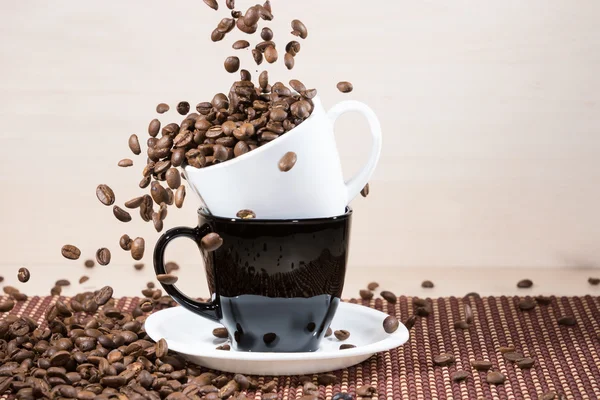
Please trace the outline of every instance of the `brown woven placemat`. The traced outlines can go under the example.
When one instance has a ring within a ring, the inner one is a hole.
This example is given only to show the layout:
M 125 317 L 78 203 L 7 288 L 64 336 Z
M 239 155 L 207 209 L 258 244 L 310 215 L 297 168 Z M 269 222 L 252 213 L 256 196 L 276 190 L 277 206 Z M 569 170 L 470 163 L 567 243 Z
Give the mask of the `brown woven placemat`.
M 377 399 L 540 399 L 543 392 L 552 391 L 563 394 L 566 399 L 600 399 L 600 316 L 600 297 L 564 297 L 552 298 L 552 304 L 525 312 L 518 309 L 518 297 L 470 297 L 466 298 L 441 298 L 432 300 L 433 314 L 426 318 L 419 318 L 412 329 L 410 341 L 399 348 L 377 354 L 359 365 L 333 373 L 339 378 L 335 385 L 320 387 L 320 399 L 327 400 L 340 391 L 352 394 L 363 384 L 371 384 L 378 389 Z M 348 302 L 363 304 L 396 316 L 404 322 L 413 312 L 412 298 L 400 297 L 395 305 L 380 299 L 367 301 L 353 299 Z M 59 298 L 55 297 L 33 297 L 17 304 L 11 314 L 30 316 L 42 324 L 44 309 Z M 297 399 L 303 395 L 298 377 L 260 377 L 261 384 L 276 378 L 280 400 Z M 507 378 L 505 384 L 493 385 L 486 383 L 486 373 L 474 371 L 469 362 L 477 358 L 487 359 L 493 363 L 493 368 L 503 373 Z M 531 369 L 521 369 L 511 362 L 504 359 L 498 347 L 512 345 L 526 356 L 532 357 L 537 361 Z M 463 302 L 468 302 L 473 308 L 474 322 L 468 330 L 454 329 L 454 322 L 463 319 Z M 442 352 L 452 353 L 457 361 L 449 367 L 433 366 L 433 357 Z M 459 368 L 472 373 L 468 380 L 458 383 L 451 382 L 450 374 Z M 559 326 L 556 319 L 562 315 L 573 315 L 578 323 L 574 326 Z M 138 298 L 123 298 L 118 301 L 118 306 L 130 310 L 139 302 Z M 262 397 L 257 392 L 256 399 Z

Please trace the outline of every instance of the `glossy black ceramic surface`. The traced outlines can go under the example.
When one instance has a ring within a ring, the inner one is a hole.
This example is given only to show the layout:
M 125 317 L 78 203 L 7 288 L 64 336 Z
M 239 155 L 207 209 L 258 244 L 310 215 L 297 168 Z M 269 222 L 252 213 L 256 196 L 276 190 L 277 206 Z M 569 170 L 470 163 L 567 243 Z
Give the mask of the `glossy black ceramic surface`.
M 334 315 L 342 292 L 348 253 L 352 211 L 348 210 L 346 214 L 338 217 L 307 220 L 246 220 L 215 217 L 200 211 L 198 228 L 175 228 L 165 233 L 157 243 L 154 256 L 156 274 L 164 273 L 164 250 L 169 242 L 179 236 L 189 237 L 199 245 L 203 236 L 210 232 L 217 232 L 223 239 L 223 244 L 216 252 L 208 253 L 201 249 L 212 299 L 210 303 L 200 303 L 184 295 L 173 286 L 163 285 L 165 291 L 183 306 L 200 315 L 221 322 L 229 331 L 233 349 L 245 351 L 271 351 L 286 352 L 315 351 Z

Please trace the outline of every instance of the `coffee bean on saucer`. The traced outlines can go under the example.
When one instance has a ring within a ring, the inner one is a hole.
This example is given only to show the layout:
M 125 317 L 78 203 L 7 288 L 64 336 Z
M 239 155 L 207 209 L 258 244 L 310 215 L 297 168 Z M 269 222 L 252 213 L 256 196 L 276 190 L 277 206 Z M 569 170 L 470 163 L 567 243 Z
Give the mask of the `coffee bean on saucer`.
M 486 371 L 492 368 L 492 364 L 490 361 L 486 360 L 474 360 L 470 362 L 472 367 L 476 370 L 479 371 Z
M 252 219 L 256 218 L 256 214 L 251 210 L 244 209 L 237 212 L 236 216 L 239 218 L 244 219 Z
M 292 31 L 291 33 L 296 36 L 298 36 L 302 38 L 302 39 L 306 39 L 308 35 L 308 32 L 306 26 L 300 21 L 296 19 L 294 19 L 291 23 Z
M 126 211 L 114 204 L 113 209 L 113 213 L 114 215 L 119 221 L 124 222 L 130 222 L 132 218 L 130 214 Z
M 184 115 L 184 116 L 188 114 L 190 109 L 190 105 L 189 102 L 185 101 L 182 101 L 178 103 L 177 107 L 177 111 L 180 115 Z
M 105 266 L 109 264 L 111 260 L 111 254 L 109 249 L 105 248 L 101 248 L 97 250 L 96 255 L 96 261 L 97 261 L 99 265 Z
M 209 252 L 211 252 L 215 251 L 219 248 L 220 248 L 223 243 L 223 239 L 221 238 L 219 234 L 213 232 L 206 235 L 201 239 L 201 245 L 203 249 Z
M 160 131 L 161 125 L 160 121 L 157 119 L 153 119 L 149 124 L 148 128 L 148 132 L 151 137 L 156 137 Z M 139 147 L 139 142 L 138 145 Z
M 560 316 L 558 319 L 558 323 L 559 325 L 568 326 L 573 326 L 577 324 L 576 319 L 572 316 Z
M 358 388 L 357 388 L 356 392 L 357 396 L 366 397 L 371 397 L 376 394 L 376 388 L 371 385 L 367 384 L 368 385 L 363 385 Z
M 89 259 L 84 262 L 84 266 L 87 268 L 93 268 L 95 265 L 95 261 L 90 259 Z
M 322 374 L 317 377 L 318 384 L 326 386 L 331 385 L 338 381 L 336 375 L 332 374 Z
M 128 144 L 130 149 L 135 155 L 139 155 L 141 152 L 140 144 L 139 143 L 138 136 L 134 134 L 132 134 L 129 138 Z
M 0 302 L 0 312 L 7 312 L 11 311 L 14 307 L 15 306 L 15 302 L 12 300 L 9 299 L 2 302 Z
M 233 43 L 232 48 L 237 50 L 242 49 L 244 49 L 250 46 L 250 44 L 248 41 L 244 40 L 237 40 L 237 41 Z
M 370 300 L 373 298 L 374 294 L 369 290 L 363 290 L 365 289 L 359 291 L 360 297 L 364 300 Z
M 143 238 L 139 237 L 138 237 L 132 242 L 131 247 L 131 254 L 133 259 L 138 261 L 142 259 L 144 254 L 145 248 L 145 242 Z
M 464 330 L 469 329 L 470 325 L 470 324 L 463 320 L 461 320 L 454 323 L 454 328 L 458 329 L 462 329 Z
M 379 286 L 380 285 L 376 282 L 372 282 L 367 285 L 367 288 L 372 291 L 376 290 Z
M 238 71 L 240 66 L 240 61 L 238 57 L 234 56 L 229 56 L 231 57 L 227 57 L 224 63 L 225 70 L 230 73 L 234 73 Z
M 214 336 L 218 338 L 227 339 L 228 337 L 228 332 L 226 328 L 222 327 L 221 328 L 217 328 L 213 329 L 212 333 L 213 335 Z
M 170 107 L 165 103 L 161 103 L 157 105 L 156 110 L 157 113 L 162 114 L 168 111 L 169 111 Z
M 353 87 L 352 83 L 346 81 L 342 81 L 343 82 L 339 82 L 337 85 L 338 90 L 343 93 L 348 93 L 352 92 L 353 88 Z
M 497 371 L 493 371 L 488 373 L 486 377 L 486 381 L 491 384 L 496 384 L 496 385 L 504 383 L 506 378 L 503 374 Z
M 18 277 L 19 282 L 25 283 L 29 281 L 30 277 L 30 273 L 28 269 L 23 267 L 18 270 L 17 278 Z
M 518 304 L 519 309 L 523 310 L 524 311 L 528 311 L 534 309 L 536 306 L 536 301 L 533 299 L 528 297 L 528 298 L 521 299 Z
M 389 303 L 394 304 L 397 302 L 397 298 L 395 294 L 390 291 L 383 291 L 380 293 L 381 297 L 382 297 L 389 302 Z
M 333 334 L 333 330 L 329 327 L 328 327 L 324 336 L 324 337 L 328 337 L 332 335 Z
M 222 345 L 221 345 L 217 347 L 216 346 L 216 350 L 220 350 L 229 351 L 230 349 L 230 345 L 226 344 Z
M 368 182 L 361 191 L 360 194 L 361 192 L 362 197 L 366 198 L 369 194 L 370 191 L 369 184 Z
M 81 252 L 76 246 L 70 245 L 64 245 L 61 250 L 62 255 L 66 258 L 72 260 L 76 260 L 80 257 L 81 253 Z
M 346 330 L 338 330 L 334 331 L 334 333 L 335 336 L 338 340 L 343 341 L 349 338 L 350 336 L 350 332 Z
M 353 348 L 356 348 L 356 346 L 351 344 L 344 344 L 340 345 L 339 349 L 341 350 Z
M 442 353 L 434 357 L 434 364 L 438 366 L 447 366 L 453 363 L 454 361 L 454 357 L 452 354 L 448 353 Z
M 541 305 L 548 305 L 552 303 L 552 297 L 540 295 L 535 297 L 536 302 Z
M 519 368 L 524 369 L 528 369 L 532 367 L 535 363 L 535 360 L 531 358 L 527 357 L 525 357 L 516 361 L 516 364 Z
M 404 324 L 407 329 L 410 330 L 415 324 L 417 320 L 417 316 L 415 315 L 411 315 L 405 322 Z
M 519 359 L 524 358 L 523 354 L 519 352 L 513 351 L 511 352 L 507 352 L 503 354 L 503 357 L 508 360 L 513 362 L 518 360 Z
M 462 370 L 458 370 L 452 373 L 451 372 L 450 379 L 454 382 L 458 382 L 463 381 L 470 377 L 471 374 L 469 372 Z
M 79 279 L 79 283 L 82 284 L 88 281 L 89 279 L 89 277 L 84 275 L 85 276 L 83 276 Z
M 96 195 L 102 204 L 109 206 L 113 204 L 115 200 L 115 196 L 114 193 L 110 187 L 104 184 L 100 184 L 97 188 L 96 191 Z
M 520 288 L 530 288 L 533 286 L 533 282 L 529 279 L 523 279 L 517 283 L 517 287 Z
M 593 277 L 589 277 L 591 278 L 588 278 L 588 283 L 591 285 L 600 285 L 600 278 Z
M 185 198 L 186 194 L 186 190 L 184 185 L 180 185 L 177 189 L 174 196 L 174 203 L 177 208 L 182 208 Z
M 426 280 L 422 282 L 421 287 L 426 288 L 433 288 L 434 286 L 433 282 L 429 280 Z
M 170 274 L 161 274 L 157 275 L 157 280 L 161 283 L 167 285 L 173 285 L 177 282 L 178 278 L 176 275 Z
M 121 167 L 129 167 L 133 166 L 133 161 L 130 159 L 126 159 L 128 158 L 124 159 L 123 159 L 118 162 L 118 166 Z
M 397 318 L 391 315 L 390 315 L 384 319 L 383 323 L 384 331 L 389 334 L 393 333 L 397 330 L 399 326 L 399 322 Z

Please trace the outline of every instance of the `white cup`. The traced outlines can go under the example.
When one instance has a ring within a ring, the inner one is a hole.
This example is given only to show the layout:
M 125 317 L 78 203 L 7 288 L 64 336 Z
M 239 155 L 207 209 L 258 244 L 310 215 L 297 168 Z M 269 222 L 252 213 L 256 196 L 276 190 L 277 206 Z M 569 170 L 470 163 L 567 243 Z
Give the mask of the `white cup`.
M 205 168 L 185 167 L 186 178 L 191 188 L 199 195 L 205 206 L 213 215 L 224 217 L 235 218 L 239 210 L 251 209 L 259 219 L 300 219 L 330 217 L 344 214 L 346 207 L 368 182 L 380 157 L 382 138 L 380 123 L 374 112 L 366 104 L 356 101 L 342 101 L 326 112 L 319 98 L 315 96 L 313 112 L 310 117 L 295 128 L 275 140 L 237 158 Z M 334 135 L 334 123 L 339 116 L 350 111 L 356 111 L 363 114 L 369 123 L 372 142 L 368 161 L 353 178 L 345 183 Z M 289 172 L 281 172 L 278 166 L 281 159 L 288 152 L 296 152 L 297 162 Z

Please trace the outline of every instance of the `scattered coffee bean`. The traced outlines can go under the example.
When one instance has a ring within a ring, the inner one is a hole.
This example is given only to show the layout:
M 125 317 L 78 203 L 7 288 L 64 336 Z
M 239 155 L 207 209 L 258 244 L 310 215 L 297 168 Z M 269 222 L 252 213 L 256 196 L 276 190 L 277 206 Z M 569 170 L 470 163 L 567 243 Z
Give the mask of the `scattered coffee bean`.
M 308 33 L 306 26 L 300 21 L 296 19 L 294 19 L 291 23 L 292 31 L 291 33 L 296 36 L 298 36 L 303 39 L 307 39 Z
M 96 255 L 96 261 L 97 261 L 99 265 L 105 266 L 109 264 L 111 260 L 111 254 L 109 249 L 105 248 L 101 248 L 97 250 Z
M 287 172 L 291 170 L 295 165 L 297 161 L 297 157 L 296 153 L 292 152 L 287 152 L 280 160 L 278 166 L 280 171 L 285 172 Z
M 524 369 L 528 369 L 532 367 L 535 363 L 535 360 L 531 358 L 527 357 L 525 357 L 518 360 L 516 360 L 516 364 L 519 368 Z
M 129 167 L 133 166 L 133 161 L 130 159 L 123 159 L 119 161 L 118 164 L 119 167 Z
M 463 381 L 470 377 L 470 373 L 466 371 L 462 370 L 458 370 L 452 373 L 451 372 L 450 379 L 454 382 L 458 382 Z
M 90 259 L 89 259 L 84 262 L 84 266 L 87 268 L 93 268 L 95 265 L 95 261 Z
M 493 371 L 488 373 L 486 377 L 486 381 L 491 384 L 496 384 L 496 385 L 504 383 L 506 378 L 503 374 L 497 371 Z
M 265 49 L 264 54 L 264 58 L 267 62 L 271 64 L 276 62 L 278 59 L 278 53 L 275 47 L 271 46 L 269 46 Z
M 133 259 L 137 261 L 141 260 L 143 257 L 145 249 L 145 242 L 143 238 L 138 237 L 132 242 L 131 247 L 131 254 Z
M 145 264 L 141 263 L 135 263 L 134 265 L 134 269 L 137 270 L 142 270 L 144 268 Z
M 160 131 L 161 125 L 160 121 L 157 119 L 153 119 L 149 124 L 148 128 L 148 132 L 151 137 L 156 137 Z M 139 141 L 138 143 L 138 148 L 139 146 Z M 141 154 L 141 149 L 140 152 Z M 138 154 L 140 153 L 135 153 Z
M 528 298 L 521 299 L 518 304 L 519 308 L 524 311 L 528 311 L 534 309 L 536 306 L 536 302 L 534 299 L 527 297 Z
M 454 361 L 454 357 L 452 354 L 448 353 L 442 353 L 434 357 L 434 364 L 438 366 L 447 366 L 453 363 Z
M 512 352 L 507 352 L 503 354 L 504 358 L 510 361 L 514 361 L 513 362 L 524 357 L 522 353 L 514 351 Z
M 353 88 L 353 87 L 352 83 L 346 81 L 342 81 L 343 82 L 339 82 L 337 85 L 338 90 L 343 93 L 348 93 L 352 92 Z
M 166 180 L 168 185 L 171 189 L 176 190 L 181 184 L 181 176 L 179 172 L 176 168 L 170 168 L 166 173 Z
M 380 292 L 381 297 L 388 301 L 389 303 L 394 304 L 397 302 L 397 298 L 395 294 L 390 291 L 384 291 Z
M 212 333 L 213 335 L 214 336 L 218 338 L 227 339 L 228 337 L 228 332 L 226 328 L 222 327 L 223 328 L 217 328 L 213 329 Z
M 338 330 L 334 331 L 334 333 L 335 336 L 338 340 L 343 341 L 349 338 L 350 336 L 350 332 L 346 330 Z
M 113 204 L 115 200 L 115 196 L 114 193 L 110 187 L 104 184 L 100 184 L 97 188 L 96 191 L 96 195 L 102 204 L 109 206 Z
M 25 283 L 29 281 L 30 277 L 30 271 L 26 268 L 23 267 L 18 270 L 17 278 L 18 277 L 19 282 Z
M 373 298 L 374 294 L 369 290 L 360 290 L 359 295 L 360 293 L 360 297 L 364 300 L 370 300 Z
M 535 297 L 536 302 L 541 305 L 548 305 L 552 303 L 552 298 L 548 296 L 544 296 L 540 295 Z
M 67 286 L 70 286 L 70 281 L 66 279 L 60 279 L 55 282 L 56 287 L 57 286 L 63 287 Z
M 142 203 L 144 199 L 144 197 L 143 196 L 139 196 L 128 201 L 124 204 L 126 208 L 133 209 L 138 208 Z
M 225 70 L 230 73 L 234 73 L 238 71 L 240 66 L 240 61 L 238 57 L 234 56 L 229 56 L 231 57 L 227 57 L 224 63 Z
M 470 324 L 463 320 L 461 320 L 454 323 L 454 328 L 458 329 L 462 329 L 465 330 L 470 328 Z
M 562 316 L 558 318 L 558 323 L 559 325 L 568 326 L 573 326 L 577 324 L 576 319 L 572 316 Z
M 126 251 L 132 250 L 131 249 L 131 247 L 133 242 L 131 238 L 126 234 L 122 235 L 119 241 L 119 244 L 122 249 Z
M 342 350 L 347 349 L 356 348 L 356 346 L 351 344 L 344 344 L 340 345 L 339 349 Z
M 492 364 L 490 361 L 486 360 L 473 360 L 472 362 L 471 360 L 471 365 L 475 370 L 480 371 L 486 371 L 492 368 Z
M 139 142 L 137 135 L 133 134 L 132 134 L 129 139 L 128 143 L 129 147 L 134 154 L 137 155 L 141 154 L 141 150 Z
M 155 348 L 155 354 L 157 358 L 164 358 L 168 353 L 168 345 L 165 339 L 163 338 L 162 338 L 156 343 Z
M 237 40 L 237 41 L 233 43 L 232 48 L 237 50 L 242 49 L 248 48 L 250 45 L 250 43 L 248 41 L 244 40 Z
M 502 346 L 498 348 L 498 351 L 503 354 L 513 352 L 516 350 L 514 346 Z
M 376 394 L 376 388 L 368 384 L 366 385 L 360 386 L 356 391 L 357 396 L 366 397 L 371 397 Z
M 410 330 L 415 324 L 417 320 L 417 316 L 415 315 L 411 315 L 405 322 L 404 324 L 407 329 Z
M 264 27 L 261 32 L 261 38 L 265 41 L 271 41 L 273 38 L 273 32 L 270 28 L 266 27 Z
M 104 286 L 95 294 L 94 299 L 95 303 L 100 306 L 102 306 L 108 303 L 108 301 L 112 298 L 113 292 L 113 291 L 112 287 L 108 286 Z
M 178 278 L 176 275 L 170 274 L 161 274 L 157 275 L 157 280 L 161 283 L 167 285 L 173 285 L 177 282 Z
M 189 102 L 185 101 L 181 101 L 177 106 L 177 111 L 180 115 L 184 115 L 184 116 L 188 114 L 190 109 L 190 105 Z
M 218 5 L 217 0 L 203 0 L 205 4 L 209 6 L 211 8 L 215 10 L 218 10 Z
M 376 290 L 379 286 L 380 285 L 376 282 L 372 282 L 367 285 L 367 288 L 372 291 Z
M 130 222 L 132 218 L 130 214 L 129 213 L 118 206 L 114 205 L 113 208 L 113 213 L 114 215 L 119 221 L 124 222 Z
M 254 219 L 256 218 L 256 214 L 251 210 L 244 209 L 237 212 L 236 216 L 239 218 L 244 219 Z
M 66 258 L 72 260 L 76 260 L 80 257 L 81 253 L 81 252 L 76 246 L 70 245 L 64 245 L 61 250 L 62 255 Z
M 170 261 L 172 262 L 167 262 L 165 266 L 165 271 L 166 269 L 167 274 L 171 274 L 171 273 L 180 269 L 179 265 L 177 263 Z
M 229 350 L 231 349 L 229 344 L 223 344 L 225 345 L 221 345 L 217 347 L 216 346 L 216 350 L 230 351 Z
M 338 381 L 336 375 L 332 374 L 322 374 L 318 376 L 317 380 L 320 385 L 322 385 L 326 386 L 331 385 Z
M 84 275 L 85 276 L 83 276 L 79 279 L 79 283 L 82 284 L 88 281 L 89 279 L 89 277 Z
M 361 191 L 360 194 L 361 192 L 362 197 L 366 198 L 369 194 L 370 190 L 369 183 L 367 183 Z
M 399 326 L 399 322 L 397 318 L 393 316 L 390 315 L 384 319 L 383 324 L 384 331 L 389 334 L 393 333 L 397 330 Z
M 588 280 L 588 283 L 591 285 L 600 285 L 600 278 L 592 277 L 591 276 Z
M 163 218 L 162 220 L 160 214 L 155 212 L 155 213 L 152 214 L 152 219 L 153 225 L 155 229 L 157 232 L 161 232 L 163 228 L 164 224 L 163 223 Z
M 300 52 L 301 46 L 299 42 L 295 41 L 290 41 L 286 46 L 286 52 L 291 54 L 292 56 L 296 56 L 296 54 Z
M 169 111 L 170 107 L 165 103 L 161 103 L 157 105 L 156 110 L 157 113 L 162 114 L 168 111 Z
M 284 58 L 284 64 L 288 70 L 294 69 L 293 68 L 295 64 L 295 60 L 293 56 L 289 53 L 285 53 Z
M 434 286 L 433 282 L 429 280 L 426 280 L 422 282 L 421 287 L 426 288 L 433 288 Z
M 12 310 L 13 309 L 15 304 L 13 300 L 8 299 L 0 303 L 0 312 L 7 312 Z
M 533 282 L 529 279 L 523 279 L 517 283 L 517 287 L 520 288 L 530 288 L 533 286 Z
M 206 235 L 201 239 L 201 245 L 203 249 L 209 252 L 211 252 L 215 251 L 219 248 L 220 248 L 223 243 L 223 239 L 216 233 L 210 233 Z
M 174 198 L 174 202 L 177 208 L 182 208 L 185 198 L 186 194 L 186 190 L 184 185 L 180 185 L 176 191 L 175 194 Z

